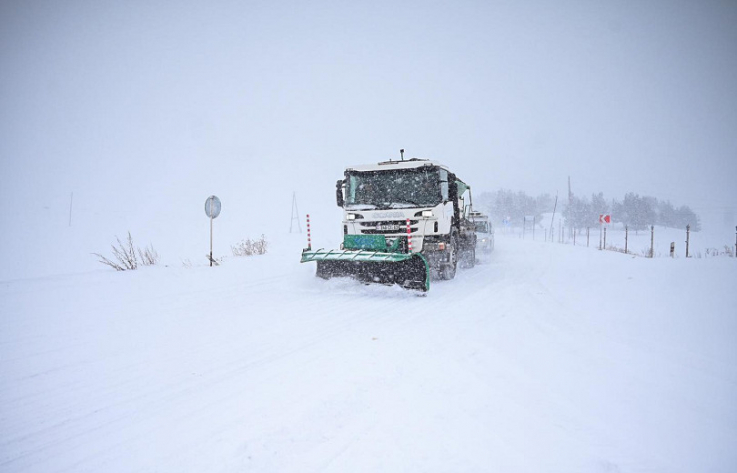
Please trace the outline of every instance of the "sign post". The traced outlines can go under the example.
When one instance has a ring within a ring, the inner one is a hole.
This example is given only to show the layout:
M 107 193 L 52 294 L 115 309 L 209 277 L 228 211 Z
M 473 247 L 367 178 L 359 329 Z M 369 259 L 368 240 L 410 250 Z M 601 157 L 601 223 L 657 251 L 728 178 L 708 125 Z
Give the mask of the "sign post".
M 606 228 L 603 226 L 611 223 L 611 215 L 607 214 L 600 214 L 599 218 L 600 230 L 600 241 L 599 250 L 606 249 Z M 602 230 L 603 232 L 603 246 L 602 243 Z
M 210 267 L 212 267 L 214 262 L 213 255 L 213 219 L 217 217 L 220 213 L 221 209 L 221 202 L 217 196 L 213 195 L 208 197 L 205 203 L 205 211 L 210 220 L 210 254 L 209 252 Z
M 603 232 L 603 249 L 606 250 L 606 233 L 607 227 L 604 227 Z

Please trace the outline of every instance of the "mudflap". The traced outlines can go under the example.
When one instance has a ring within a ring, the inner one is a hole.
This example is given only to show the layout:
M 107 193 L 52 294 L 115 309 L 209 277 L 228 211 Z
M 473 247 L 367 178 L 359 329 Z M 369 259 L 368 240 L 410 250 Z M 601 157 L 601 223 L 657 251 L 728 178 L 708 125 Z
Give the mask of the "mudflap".
M 421 254 L 415 254 L 409 258 L 399 261 L 356 261 L 334 260 L 316 260 L 317 266 L 316 276 L 326 279 L 337 277 L 351 277 L 365 283 L 372 283 L 390 285 L 398 285 L 404 288 L 424 292 L 428 292 L 430 285 L 430 273 L 427 261 Z

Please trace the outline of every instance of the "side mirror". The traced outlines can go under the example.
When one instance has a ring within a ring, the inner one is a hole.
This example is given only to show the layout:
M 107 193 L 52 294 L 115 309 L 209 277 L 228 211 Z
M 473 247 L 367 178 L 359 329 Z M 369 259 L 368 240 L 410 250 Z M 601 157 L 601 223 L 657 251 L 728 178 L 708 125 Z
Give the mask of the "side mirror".
M 342 191 L 343 185 L 344 180 L 338 180 L 336 184 L 336 198 L 337 206 L 341 207 L 341 209 L 344 205 L 343 190 Z

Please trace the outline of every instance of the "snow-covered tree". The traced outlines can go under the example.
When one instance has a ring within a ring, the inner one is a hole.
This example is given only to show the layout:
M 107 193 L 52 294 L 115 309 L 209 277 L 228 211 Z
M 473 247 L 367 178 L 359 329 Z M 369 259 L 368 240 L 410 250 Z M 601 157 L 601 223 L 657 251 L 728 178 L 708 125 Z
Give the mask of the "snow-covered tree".
M 611 214 L 610 204 L 604 197 L 603 193 L 599 192 L 598 194 L 592 194 L 591 203 L 589 207 L 589 212 L 587 216 L 587 226 L 594 226 L 598 224 L 599 218 L 600 215 L 604 215 Z
M 493 192 L 485 192 L 475 199 L 475 205 L 477 209 L 487 212 L 491 217 L 494 222 L 498 224 L 508 217 L 511 217 L 512 222 L 516 225 L 521 225 L 525 216 L 534 216 L 539 219 L 541 214 L 547 212 L 551 212 L 553 207 L 552 203 L 552 199 L 549 194 L 543 194 L 536 197 L 532 197 L 521 191 L 514 191 L 503 189 Z
M 620 213 L 618 213 L 616 219 L 626 225 L 635 230 L 642 230 L 655 223 L 657 217 L 656 210 L 657 200 L 651 197 L 643 197 L 633 192 L 628 192 L 624 197 L 623 201 L 618 209 Z
M 581 229 L 591 225 L 589 221 L 589 217 L 591 213 L 591 205 L 587 198 L 580 198 L 572 195 L 569 201 L 565 206 L 562 213 L 568 226 L 575 229 Z

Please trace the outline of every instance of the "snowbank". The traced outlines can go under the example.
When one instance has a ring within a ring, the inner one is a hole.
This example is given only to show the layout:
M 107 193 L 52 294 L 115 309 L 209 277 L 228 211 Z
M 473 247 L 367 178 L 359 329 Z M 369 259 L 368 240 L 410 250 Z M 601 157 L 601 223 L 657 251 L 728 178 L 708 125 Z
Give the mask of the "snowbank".
M 349 280 L 322 281 L 313 277 L 314 267 L 297 263 L 304 235 L 282 235 L 264 256 L 228 259 L 222 267 L 156 267 L 122 273 L 105 270 L 0 283 L 0 405 L 0 469 L 5 472 L 275 471 L 598 471 L 727 472 L 737 470 L 737 370 L 736 261 L 732 259 L 643 258 L 585 248 L 500 236 L 491 259 L 459 274 L 454 281 L 434 283 L 426 298 L 391 287 L 366 287 Z

